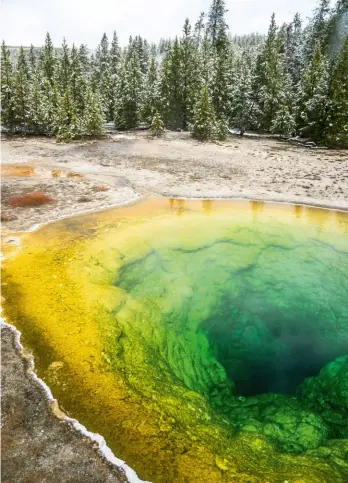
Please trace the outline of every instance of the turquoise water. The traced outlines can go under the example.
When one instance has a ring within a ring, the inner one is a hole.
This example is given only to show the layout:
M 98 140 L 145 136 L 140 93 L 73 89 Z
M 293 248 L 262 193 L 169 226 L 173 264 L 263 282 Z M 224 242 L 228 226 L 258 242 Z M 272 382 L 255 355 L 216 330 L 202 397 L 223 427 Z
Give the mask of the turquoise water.
M 7 316 L 23 331 L 25 340 L 34 351 L 39 372 L 70 416 L 76 417 L 90 429 L 103 435 L 116 454 L 137 470 L 141 477 L 156 482 L 267 482 L 335 483 L 348 481 L 348 466 L 343 458 L 347 450 L 348 428 L 348 219 L 346 214 L 300 207 L 256 203 L 160 201 L 64 221 L 25 236 L 22 251 L 6 265 L 4 271 Z

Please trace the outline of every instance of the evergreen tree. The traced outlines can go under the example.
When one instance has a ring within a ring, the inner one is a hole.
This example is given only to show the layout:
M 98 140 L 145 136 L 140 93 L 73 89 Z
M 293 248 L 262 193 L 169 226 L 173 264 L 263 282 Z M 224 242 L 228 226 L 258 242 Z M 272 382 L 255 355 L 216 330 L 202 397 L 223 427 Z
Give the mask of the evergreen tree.
M 340 53 L 343 48 L 346 39 L 348 35 L 348 0 L 337 0 L 337 2 L 332 15 L 329 21 L 328 26 L 328 35 L 329 49 L 328 49 L 330 57 L 332 57 Z
M 103 72 L 107 71 L 109 68 L 109 44 L 108 39 L 106 33 L 104 33 L 102 37 L 101 41 L 96 51 L 96 66 L 98 73 L 98 80 L 100 80 Z
M 76 114 L 76 110 L 73 101 L 69 88 L 68 87 L 63 95 L 58 95 L 58 101 L 54 119 L 53 122 L 53 131 L 58 141 L 70 141 L 78 137 L 81 133 L 80 127 L 78 121 Z
M 279 102 L 277 111 L 275 113 L 271 126 L 271 132 L 280 134 L 283 136 L 288 136 L 293 135 L 296 130 L 296 121 L 293 103 L 292 98 L 291 81 L 289 76 L 285 76 L 284 80 L 282 84 L 279 89 L 278 96 Z
M 197 62 L 198 56 L 197 47 L 191 33 L 191 26 L 188 19 L 186 19 L 183 29 L 183 36 L 180 42 L 181 60 L 180 70 L 181 72 L 182 100 L 182 125 L 183 129 L 186 129 L 188 125 L 192 120 L 194 105 L 200 89 L 200 77 L 199 66 Z
M 158 68 L 156 58 L 153 56 L 150 61 L 149 67 L 145 83 L 144 100 L 143 113 L 142 117 L 144 121 L 151 121 L 153 118 L 155 113 L 158 111 L 160 103 L 160 95 L 159 88 L 160 90 L 158 75 Z
M 227 136 L 228 132 L 227 124 L 226 120 L 222 117 L 220 117 L 216 122 L 214 127 L 213 134 L 216 139 L 221 140 L 225 140 Z
M 276 113 L 271 126 L 271 132 L 280 134 L 286 137 L 293 135 L 296 129 L 296 124 L 295 117 L 288 104 L 285 102 L 279 105 L 279 107 Z
M 183 127 L 184 118 L 183 114 L 182 75 L 182 69 L 181 64 L 182 62 L 180 45 L 177 37 L 176 37 L 172 48 L 170 52 L 169 75 L 169 101 L 170 123 L 172 127 L 177 128 Z
M 157 110 L 152 120 L 150 128 L 151 131 L 154 136 L 158 136 L 162 134 L 164 130 L 164 124 L 162 119 L 161 118 L 161 117 Z
M 245 131 L 255 124 L 255 119 L 254 104 L 252 84 L 252 74 L 251 69 L 244 55 L 243 55 L 236 68 L 236 76 L 232 92 L 232 106 L 230 118 L 232 126 L 238 129 L 241 135 L 243 135 Z
M 114 121 L 116 113 L 116 106 L 117 84 L 118 76 L 120 67 L 121 57 L 121 52 L 116 31 L 114 31 L 109 54 L 109 74 L 110 76 L 108 93 L 109 97 L 108 104 L 108 109 L 107 118 Z
M 229 41 L 224 26 L 222 26 L 220 32 L 219 32 L 215 41 L 215 47 L 213 51 L 212 66 L 210 78 L 210 86 L 211 96 L 216 116 L 220 119 L 226 119 L 230 110 L 230 99 L 232 87 L 230 84 L 230 58 Z
M 204 36 L 205 24 L 205 13 L 201 12 L 199 17 L 195 25 L 194 32 L 194 39 L 196 43 L 197 46 L 200 46 Z
M 56 80 L 61 90 L 65 91 L 69 85 L 71 75 L 70 60 L 70 55 L 68 46 L 65 37 L 63 40 L 61 52 L 58 59 L 57 58 Z
M 328 45 L 329 29 L 329 22 L 331 9 L 330 8 L 330 0 L 319 0 L 319 4 L 315 11 L 310 23 L 306 31 L 305 58 L 307 62 L 311 61 L 313 55 L 316 49 L 316 46 L 319 42 L 322 52 L 326 51 Z
M 337 0 L 335 8 L 331 10 L 329 0 L 320 0 L 308 26 L 303 29 L 300 17 L 297 13 L 292 22 L 278 28 L 273 13 L 267 37 L 257 34 L 231 37 L 225 19 L 226 9 L 224 0 L 213 0 L 206 23 L 204 12 L 200 15 L 193 32 L 187 18 L 180 39 L 161 39 L 159 45 L 150 44 L 140 36 L 130 37 L 128 46 L 121 50 L 115 31 L 110 46 L 105 33 L 94 55 L 90 56 L 86 46 L 69 48 L 64 38 L 62 48 L 56 51 L 48 33 L 40 53 L 32 45 L 27 55 L 20 49 L 18 58 L 2 45 L 1 80 L 2 124 L 13 130 L 26 129 L 38 133 L 55 134 L 61 140 L 71 140 L 78 136 L 101 135 L 103 121 L 114 120 L 121 128 L 134 128 L 141 120 L 151 123 L 155 132 L 162 121 L 166 127 L 185 129 L 192 126 L 193 135 L 200 139 L 223 138 L 227 135 L 227 121 L 243 134 L 246 129 L 257 129 L 287 136 L 295 131 L 316 141 L 339 146 L 347 146 L 347 72 L 348 0 Z
M 82 117 L 85 107 L 86 79 L 85 71 L 85 67 L 83 64 L 84 60 L 83 55 L 81 58 L 81 47 L 79 51 L 73 44 L 70 54 L 70 73 L 71 71 L 69 82 L 69 93 L 71 96 L 76 110 L 76 114 L 78 117 Z
M 110 54 L 110 73 L 112 77 L 116 78 L 118 73 L 120 63 L 121 59 L 121 52 L 120 48 L 116 31 L 114 31 L 113 34 L 113 38 L 111 43 Z
M 29 80 L 28 67 L 23 47 L 20 47 L 19 55 L 18 57 L 17 68 L 13 76 L 13 96 L 12 98 L 13 102 L 12 106 L 13 110 L 15 124 L 23 131 L 27 130 L 26 129 L 26 125 L 28 120 L 29 108 Z
M 93 90 L 98 91 L 100 86 L 102 77 L 104 72 L 109 69 L 109 47 L 108 38 L 105 32 L 102 37 L 101 41 L 96 50 L 95 55 L 92 59 L 91 65 L 92 69 L 91 75 Z
M 132 50 L 129 56 L 126 60 L 121 68 L 117 90 L 117 104 L 115 124 L 119 127 L 128 129 L 136 127 L 140 119 L 143 106 L 143 75 L 141 71 L 139 58 L 136 51 Z
M 57 83 L 52 86 L 48 79 L 44 78 L 45 79 L 39 79 L 40 85 L 41 106 L 42 108 L 45 121 L 45 133 L 50 135 L 54 135 L 54 128 L 57 109 L 59 100 L 61 93 L 58 88 Z M 40 73 L 37 74 L 40 75 Z
M 165 126 L 169 127 L 171 115 L 170 110 L 171 84 L 171 76 L 170 67 L 171 53 L 171 49 L 168 49 L 165 53 L 161 65 L 160 77 L 159 86 L 159 108 L 161 116 L 164 121 Z
M 31 45 L 30 48 L 28 56 L 28 72 L 30 80 L 31 81 L 35 79 L 37 70 L 37 55 L 35 51 L 35 49 L 33 45 Z
M 40 67 L 43 73 L 43 74 L 53 87 L 54 82 L 56 61 L 55 50 L 49 33 L 46 33 L 45 44 L 41 52 L 40 57 Z
M 341 147 L 348 146 L 348 38 L 347 36 L 343 50 L 333 72 L 330 94 L 330 107 L 326 123 L 325 138 L 329 144 Z
M 281 93 L 284 87 L 285 77 L 284 54 L 281 52 L 282 46 L 277 35 L 277 28 L 274 13 L 272 16 L 267 38 L 262 50 L 257 59 L 255 73 L 253 88 L 258 114 L 258 126 L 261 130 L 270 131 L 274 117 L 282 102 L 281 97 Z
M 82 71 L 85 76 L 89 76 L 90 70 L 90 61 L 87 48 L 85 44 L 81 44 L 78 50 L 78 54 L 79 62 Z
M 201 66 L 201 70 L 203 82 L 209 86 L 213 65 L 212 47 L 210 41 L 209 36 L 209 32 L 206 27 L 203 34 L 202 42 L 199 51 L 199 58 Z
M 47 119 L 47 99 L 42 90 L 38 76 L 36 76 L 33 80 L 32 78 L 29 88 L 28 106 L 27 117 L 27 123 L 28 129 L 36 134 L 45 134 L 49 132 L 49 119 Z
M 3 40 L 1 48 L 1 120 L 2 124 L 10 129 L 14 129 L 16 124 L 14 109 L 13 104 L 13 91 L 14 87 L 13 85 L 14 81 L 12 65 L 9 51 L 5 44 Z
M 204 86 L 201 90 L 200 96 L 196 103 L 194 111 L 194 115 L 192 127 L 192 136 L 197 139 L 201 140 L 208 140 L 213 138 L 215 134 L 216 123 L 214 110 L 213 105 L 210 98 L 207 86 Z
M 227 27 L 225 20 L 225 15 L 227 11 L 225 5 L 225 0 L 213 0 L 209 11 L 207 28 L 208 30 L 210 40 L 212 47 L 215 47 L 218 37 L 221 36 L 221 32 L 225 32 Z
M 328 97 L 329 87 L 328 64 L 326 58 L 322 55 L 320 42 L 318 42 L 311 62 L 307 69 L 304 71 L 299 92 L 298 111 L 298 124 L 301 134 L 308 136 L 315 141 L 320 141 L 325 129 L 327 118 L 327 112 L 329 101 Z
M 107 121 L 111 121 L 114 119 L 115 109 L 115 92 L 116 86 L 114 86 L 111 78 L 109 69 L 102 72 L 98 90 L 99 93 L 104 116 Z
M 92 88 L 89 86 L 86 91 L 85 102 L 85 107 L 80 128 L 81 135 L 87 136 L 101 136 L 103 132 L 104 119 L 102 109 L 101 102 L 97 94 L 93 92 Z
M 149 59 L 149 48 L 148 44 L 146 40 L 143 40 L 141 36 L 136 36 L 131 42 L 131 51 L 133 48 L 136 52 L 138 56 L 140 64 L 141 71 L 144 76 L 147 72 Z
M 303 65 L 303 59 L 302 55 L 303 45 L 302 22 L 299 14 L 297 13 L 294 18 L 287 28 L 287 31 L 285 47 L 285 65 L 286 71 L 289 75 L 293 85 L 295 88 L 297 86 L 300 80 L 301 76 L 301 72 Z

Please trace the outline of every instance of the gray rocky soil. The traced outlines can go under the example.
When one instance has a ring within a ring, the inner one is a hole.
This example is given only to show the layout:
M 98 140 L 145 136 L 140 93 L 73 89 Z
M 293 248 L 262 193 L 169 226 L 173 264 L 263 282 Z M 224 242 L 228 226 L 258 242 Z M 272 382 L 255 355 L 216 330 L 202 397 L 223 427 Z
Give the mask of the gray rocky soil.
M 44 389 L 28 374 L 29 362 L 23 358 L 15 346 L 15 335 L 10 329 L 3 327 L 1 331 L 2 349 L 2 363 L 1 367 L 2 381 L 2 429 L 1 482 L 6 483 L 74 483 L 78 482 L 109 483 L 124 483 L 128 481 L 123 471 L 107 461 L 98 450 L 98 445 L 78 432 L 71 424 L 56 417 L 50 409 Z

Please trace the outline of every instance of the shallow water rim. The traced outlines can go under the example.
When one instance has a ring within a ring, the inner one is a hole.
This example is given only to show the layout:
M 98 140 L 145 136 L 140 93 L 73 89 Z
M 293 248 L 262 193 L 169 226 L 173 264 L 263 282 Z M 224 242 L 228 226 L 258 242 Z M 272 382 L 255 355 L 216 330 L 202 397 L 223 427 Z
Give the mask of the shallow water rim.
M 64 215 L 48 221 L 33 224 L 32 226 L 24 230 L 10 230 L 7 235 L 11 235 L 29 233 L 33 232 L 43 227 L 57 222 L 90 214 L 96 214 L 106 212 L 118 208 L 124 208 L 136 205 L 151 200 L 170 200 L 197 201 L 225 201 L 256 202 L 280 205 L 287 205 L 326 210 L 344 213 L 348 213 L 348 204 L 346 205 L 317 201 L 313 200 L 309 201 L 303 200 L 298 201 L 291 197 L 278 199 L 277 198 L 264 196 L 256 197 L 245 195 L 228 196 L 224 197 L 210 197 L 206 196 L 198 197 L 188 197 L 177 195 L 163 194 L 157 193 L 149 196 L 137 194 L 136 198 L 119 203 L 113 204 L 105 208 L 97 209 L 96 208 L 86 209 L 68 215 Z
M 133 469 L 124 461 L 116 456 L 112 450 L 107 444 L 104 438 L 101 434 L 95 433 L 90 431 L 76 419 L 68 416 L 60 408 L 58 400 L 54 398 L 51 388 L 46 384 L 44 380 L 37 375 L 35 371 L 35 359 L 31 354 L 27 353 L 25 348 L 21 342 L 22 333 L 13 325 L 7 322 L 5 317 L 0 316 L 0 328 L 5 328 L 9 330 L 14 334 L 15 350 L 18 354 L 21 360 L 26 362 L 28 366 L 25 376 L 32 378 L 34 382 L 42 388 L 48 405 L 47 410 L 51 411 L 57 418 L 71 425 L 82 436 L 87 438 L 98 445 L 98 450 L 104 458 L 114 466 L 124 471 L 129 483 L 152 483 L 145 480 L 141 480 Z

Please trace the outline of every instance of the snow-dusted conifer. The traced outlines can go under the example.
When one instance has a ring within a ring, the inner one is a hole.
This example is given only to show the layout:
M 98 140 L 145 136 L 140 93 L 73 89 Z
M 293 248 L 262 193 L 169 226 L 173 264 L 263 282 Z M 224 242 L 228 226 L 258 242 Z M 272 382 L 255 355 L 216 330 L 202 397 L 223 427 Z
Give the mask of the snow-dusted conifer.
M 62 95 L 58 95 L 57 109 L 56 109 L 54 118 L 53 123 L 53 131 L 58 141 L 63 141 L 65 142 L 73 140 L 81 134 L 80 126 L 76 115 L 76 111 L 73 100 L 71 94 L 69 87 Z
M 202 89 L 199 97 L 196 103 L 194 111 L 193 123 L 191 128 L 193 137 L 200 140 L 208 140 L 213 138 L 215 134 L 216 121 L 215 117 L 214 108 L 210 98 L 207 86 L 205 85 Z
M 283 46 L 280 43 L 277 33 L 277 28 L 274 13 L 272 16 L 267 38 L 262 50 L 257 59 L 254 79 L 253 84 L 254 96 L 258 118 L 258 127 L 263 130 L 270 131 L 275 115 L 281 104 L 281 100 L 280 95 L 284 85 L 284 75 L 285 71 L 284 62 L 284 55 L 281 51 Z
M 252 85 L 252 74 L 250 66 L 244 54 L 243 54 L 236 67 L 236 73 L 235 80 L 232 91 L 232 98 L 230 120 L 233 127 L 239 130 L 241 135 L 255 123 L 254 103 Z
M 310 62 L 316 50 L 316 47 L 319 42 L 322 52 L 325 52 L 327 47 L 329 34 L 329 25 L 330 15 L 331 11 L 330 0 L 319 0 L 319 6 L 315 9 L 314 14 L 306 30 L 306 36 L 304 53 L 306 62 Z
M 331 145 L 342 147 L 348 146 L 348 37 L 346 38 L 343 50 L 333 70 L 330 93 L 330 106 L 328 116 L 326 121 L 325 136 L 325 140 Z
M 59 87 L 63 92 L 69 85 L 71 75 L 70 56 L 69 50 L 65 37 L 63 40 L 61 51 L 57 60 L 56 78 L 57 84 L 58 82 Z
M 200 46 L 203 38 L 204 37 L 205 23 L 205 16 L 206 16 L 204 12 L 201 12 L 199 17 L 195 25 L 194 30 L 194 39 L 197 46 Z
M 225 140 L 228 134 L 227 120 L 222 117 L 220 117 L 220 118 L 216 120 L 215 125 L 213 131 L 213 137 L 219 140 Z
M 327 59 L 323 55 L 321 49 L 320 42 L 318 42 L 311 62 L 303 74 L 301 84 L 299 91 L 298 108 L 298 126 L 301 134 L 309 137 L 316 141 L 320 140 L 324 132 L 327 120 L 327 112 L 329 104 L 329 83 L 328 64 Z
M 163 133 L 164 129 L 164 124 L 162 119 L 158 111 L 156 111 L 153 117 L 151 124 L 150 129 L 153 135 L 157 137 L 161 135 Z
M 94 93 L 91 87 L 89 85 L 86 90 L 85 99 L 85 106 L 83 115 L 80 127 L 81 134 L 84 136 L 101 136 L 103 132 L 104 119 L 103 114 L 101 103 L 98 94 Z
M 117 77 L 118 72 L 121 59 L 121 50 L 119 44 L 118 37 L 116 31 L 114 31 L 109 54 L 110 70 L 111 77 L 112 76 Z
M 28 70 L 29 78 L 30 82 L 35 79 L 37 71 L 37 53 L 33 45 L 31 44 L 28 55 Z
M 136 127 L 140 120 L 143 106 L 143 75 L 140 68 L 140 64 L 138 54 L 133 48 L 130 53 L 127 54 L 128 57 L 121 68 L 117 89 L 117 100 L 116 117 L 115 121 L 117 126 L 123 128 L 127 129 Z
M 229 41 L 224 27 L 222 27 L 215 40 L 215 46 L 212 52 L 212 67 L 209 86 L 212 100 L 214 108 L 217 118 L 226 119 L 230 110 L 230 98 L 232 86 L 230 84 L 231 75 L 230 66 L 230 58 Z
M 12 98 L 13 102 L 12 106 L 14 117 L 14 121 L 16 125 L 21 131 L 25 131 L 28 119 L 29 103 L 29 78 L 28 67 L 23 47 L 20 47 L 16 71 L 14 72 L 13 79 L 13 96 Z
M 160 101 L 159 96 L 159 89 L 158 68 L 156 58 L 153 56 L 150 61 L 148 70 L 145 82 L 144 95 L 144 100 L 142 117 L 144 121 L 151 122 L 155 114 L 158 110 Z
M 9 51 L 5 44 L 3 40 L 1 48 L 1 121 L 3 125 L 12 130 L 15 127 L 16 123 L 13 106 L 13 97 L 14 81 L 13 70 Z
M 221 36 L 221 32 L 226 31 L 227 25 L 225 19 L 225 15 L 227 11 L 224 0 L 213 0 L 210 9 L 208 17 L 207 29 L 209 34 L 209 38 L 213 48 L 214 48 L 219 36 Z
M 170 110 L 171 84 L 171 74 L 170 70 L 171 64 L 171 50 L 172 49 L 168 48 L 165 53 L 161 63 L 160 69 L 159 92 L 159 109 L 161 116 L 164 121 L 165 126 L 169 126 L 171 117 Z
M 291 81 L 289 76 L 285 75 L 283 82 L 279 89 L 278 96 L 278 107 L 275 113 L 271 126 L 271 132 L 280 134 L 285 137 L 291 136 L 295 133 L 296 129 L 296 119 L 292 97 Z
M 287 33 L 285 47 L 285 65 L 286 71 L 289 75 L 293 86 L 295 89 L 297 87 L 301 77 L 301 71 L 303 67 L 303 43 L 302 22 L 299 14 L 297 12 L 292 22 L 288 25 L 287 29 Z
M 39 77 L 35 75 L 35 78 L 31 80 L 30 87 L 29 85 L 28 100 L 27 124 L 29 131 L 30 131 L 36 134 L 45 134 L 49 132 L 49 121 L 47 117 L 47 104 L 46 106 L 47 99 L 41 87 L 41 83 Z
M 78 50 L 78 56 L 81 68 L 85 76 L 89 76 L 90 66 L 90 56 L 89 56 L 87 47 L 85 44 L 81 44 Z
M 44 77 L 49 81 L 53 87 L 55 75 L 56 61 L 56 56 L 54 47 L 49 32 L 46 35 L 44 47 L 41 51 L 39 59 L 40 67 Z
M 200 76 L 198 60 L 198 49 L 191 32 L 191 26 L 188 19 L 186 18 L 183 29 L 183 35 L 180 41 L 181 61 L 180 69 L 181 73 L 182 99 L 182 126 L 185 130 L 192 121 L 193 111 L 195 102 L 199 93 L 200 87 Z
M 80 54 L 82 53 L 77 49 L 73 43 L 70 54 L 70 75 L 69 84 L 70 94 L 75 107 L 77 117 L 81 118 L 83 114 L 85 106 L 86 80 L 86 77 L 84 72 L 83 59 Z
M 177 36 L 174 41 L 173 46 L 170 52 L 169 76 L 169 100 L 170 122 L 172 127 L 177 128 L 183 128 L 183 101 L 182 78 L 182 62 L 180 45 Z

